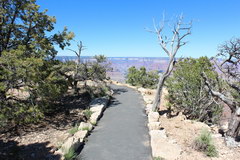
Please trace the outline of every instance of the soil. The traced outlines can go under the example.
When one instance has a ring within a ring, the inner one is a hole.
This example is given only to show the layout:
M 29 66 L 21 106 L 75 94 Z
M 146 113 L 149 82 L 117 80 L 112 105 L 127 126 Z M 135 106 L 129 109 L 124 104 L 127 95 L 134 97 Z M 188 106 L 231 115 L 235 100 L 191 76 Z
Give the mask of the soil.
M 60 159 L 60 155 L 54 154 L 54 153 L 70 135 L 68 132 L 72 127 L 81 122 L 87 120 L 82 111 L 89 105 L 90 101 L 90 97 L 86 95 L 82 95 L 80 96 L 68 96 L 63 99 L 62 105 L 68 109 L 62 110 L 58 110 L 60 112 L 49 115 L 42 120 L 36 124 L 16 126 L 6 129 L 0 133 L 0 159 L 7 160 L 48 160 Z
M 180 114 L 179 115 L 168 118 L 166 114 L 167 112 L 167 106 L 166 108 L 167 100 L 164 97 L 162 102 L 160 108 L 160 113 L 165 113 L 160 117 L 161 127 L 165 129 L 168 139 L 175 142 L 176 143 L 182 148 L 182 152 L 179 158 L 177 159 L 182 160 L 238 160 L 240 156 L 240 148 L 230 148 L 226 146 L 224 140 L 224 136 L 223 138 L 221 134 L 218 133 L 219 126 L 214 126 L 210 127 L 204 123 L 191 120 L 187 120 L 185 116 Z M 211 158 L 206 156 L 204 153 L 196 151 L 193 147 L 193 143 L 196 137 L 200 134 L 203 129 L 206 129 L 212 132 L 213 141 L 217 149 L 218 153 L 218 157 Z M 223 125 L 229 118 L 230 114 L 230 110 L 226 108 L 224 108 L 224 110 L 221 122 Z M 166 89 L 163 93 L 163 97 L 167 94 Z M 169 154 L 175 154 L 171 152 L 173 151 L 169 151 Z

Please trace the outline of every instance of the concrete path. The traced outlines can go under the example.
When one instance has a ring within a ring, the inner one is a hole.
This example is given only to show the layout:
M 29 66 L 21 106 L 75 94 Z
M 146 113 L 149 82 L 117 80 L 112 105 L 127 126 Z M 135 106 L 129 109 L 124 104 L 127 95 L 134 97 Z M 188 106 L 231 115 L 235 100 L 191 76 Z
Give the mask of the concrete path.
M 147 126 L 147 117 L 144 112 L 144 103 L 139 93 L 132 89 L 126 87 L 116 86 L 111 86 L 114 91 L 114 97 L 111 104 L 105 111 L 103 116 L 89 137 L 83 149 L 78 157 L 78 160 L 151 160 L 151 153 L 150 144 Z

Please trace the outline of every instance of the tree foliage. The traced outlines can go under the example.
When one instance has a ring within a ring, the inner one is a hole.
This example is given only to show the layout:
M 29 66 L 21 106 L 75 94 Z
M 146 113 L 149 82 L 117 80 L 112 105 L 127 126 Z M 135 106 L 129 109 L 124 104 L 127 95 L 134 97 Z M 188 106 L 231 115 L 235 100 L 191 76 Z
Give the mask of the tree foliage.
M 140 67 L 142 68 L 138 69 L 134 66 L 128 69 L 127 79 L 126 82 L 134 86 L 140 86 L 146 88 L 156 88 L 156 87 L 158 80 L 159 76 L 157 72 L 158 71 L 153 71 L 147 72 L 145 67 Z
M 225 90 L 219 90 L 215 88 L 212 87 L 212 84 L 215 83 L 215 80 L 208 78 L 204 72 L 202 75 L 205 81 L 205 83 L 211 95 L 218 98 L 228 105 L 231 110 L 231 118 L 228 127 L 227 135 L 238 140 L 238 138 L 240 134 L 240 118 L 239 120 L 240 112 L 240 72 L 239 68 L 240 64 L 240 40 L 239 38 L 235 38 L 228 41 L 226 42 L 219 47 L 219 52 L 215 58 L 213 58 L 214 62 L 221 74 L 220 75 L 225 82 L 227 87 Z
M 0 72 L 0 121 L 1 125 L 8 122 L 13 122 L 17 124 L 35 121 L 44 115 L 57 109 L 54 104 L 58 100 L 62 97 L 67 90 L 67 83 L 64 76 L 61 75 L 58 71 L 61 67 L 60 62 L 54 59 L 57 53 L 57 51 L 54 46 L 57 45 L 62 49 L 71 43 L 68 42 L 73 38 L 74 34 L 72 32 L 68 32 L 66 27 L 62 32 L 51 34 L 54 28 L 56 21 L 55 17 L 47 16 L 46 11 L 40 11 L 38 6 L 35 0 L 1 0 L 0 4 Z
M 222 106 L 218 103 L 218 99 L 213 97 L 209 95 L 208 91 L 205 87 L 204 79 L 202 78 L 201 73 L 204 72 L 210 78 L 215 80 L 215 83 L 211 86 L 214 88 L 220 89 L 222 85 L 220 80 L 218 80 L 218 74 L 214 71 L 214 67 L 210 61 L 207 57 L 203 57 L 196 59 L 190 58 L 180 59 L 177 63 L 172 75 L 167 81 L 167 88 L 169 93 L 168 98 L 169 102 L 169 106 L 176 109 L 180 111 L 190 119 L 195 119 L 203 122 L 210 123 L 216 123 L 219 119 L 221 115 L 222 110 Z

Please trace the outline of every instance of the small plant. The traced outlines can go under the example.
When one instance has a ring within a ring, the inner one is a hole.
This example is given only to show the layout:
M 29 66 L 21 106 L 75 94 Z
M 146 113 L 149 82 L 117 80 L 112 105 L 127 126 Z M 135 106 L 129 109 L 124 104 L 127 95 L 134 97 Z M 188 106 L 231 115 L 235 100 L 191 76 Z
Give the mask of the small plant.
M 193 145 L 194 149 L 198 150 L 199 151 L 204 152 L 207 156 L 211 157 L 215 157 L 219 154 L 218 153 L 214 144 L 213 143 L 212 137 L 210 132 L 207 130 L 202 130 L 200 136 L 196 138 Z
M 70 148 L 68 152 L 64 155 L 64 160 L 72 160 L 76 158 L 77 156 L 77 155 L 73 148 Z
M 91 129 L 88 127 L 84 127 L 80 130 L 86 131 L 84 130 L 88 131 Z
M 94 126 L 96 126 L 97 122 L 89 122 Z
M 89 109 L 87 109 L 83 112 L 84 116 L 86 116 L 87 119 L 91 119 L 90 118 L 93 113 L 94 112 Z
M 77 125 L 76 125 L 68 131 L 69 133 L 69 134 L 73 135 L 74 134 L 79 130 Z

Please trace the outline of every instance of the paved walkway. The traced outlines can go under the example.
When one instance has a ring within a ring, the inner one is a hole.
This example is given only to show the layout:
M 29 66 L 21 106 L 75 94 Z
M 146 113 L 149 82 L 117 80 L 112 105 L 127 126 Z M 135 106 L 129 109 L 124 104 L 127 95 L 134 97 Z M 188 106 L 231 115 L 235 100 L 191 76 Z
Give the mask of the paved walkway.
M 89 137 L 82 151 L 78 157 L 78 160 L 151 160 L 151 151 L 149 143 L 149 138 L 147 126 L 147 118 L 144 112 L 144 108 L 143 101 L 139 93 L 133 90 L 126 87 L 116 86 L 111 86 L 115 93 L 112 102 L 109 107 L 105 110 L 104 115 L 98 123 L 92 133 Z

